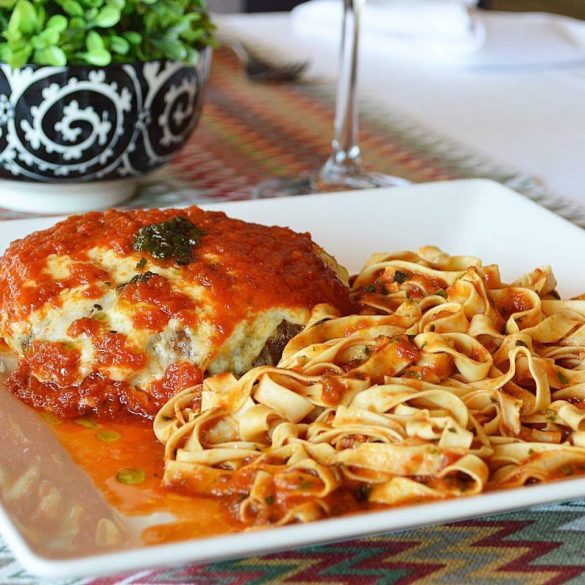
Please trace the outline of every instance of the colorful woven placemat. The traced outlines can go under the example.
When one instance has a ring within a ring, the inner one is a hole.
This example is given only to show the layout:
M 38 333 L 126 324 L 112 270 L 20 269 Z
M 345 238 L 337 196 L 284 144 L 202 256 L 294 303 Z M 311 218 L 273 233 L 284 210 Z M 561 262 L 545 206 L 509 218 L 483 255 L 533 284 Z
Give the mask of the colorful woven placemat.
M 59 581 L 59 585 L 141 585 L 152 584 L 251 585 L 285 583 L 293 585 L 392 585 L 539 584 L 585 583 L 585 501 L 577 501 L 469 521 L 413 530 L 246 559 L 155 570 L 107 578 Z M 333 115 L 331 86 L 318 84 L 268 85 L 250 83 L 244 78 L 233 56 L 219 51 L 215 58 L 203 119 L 191 142 L 160 179 L 129 204 L 133 206 L 159 206 L 211 200 L 234 200 L 248 198 L 254 185 L 268 176 L 306 174 L 319 167 L 328 155 Z M 402 116 L 383 113 L 372 103 L 365 108 L 361 136 L 364 159 L 370 168 L 404 177 L 417 182 L 484 176 L 503 182 L 585 227 L 585 214 L 579 205 L 550 195 L 539 182 L 485 159 L 432 134 Z M 29 575 L 14 561 L 10 551 L 0 543 L 0 585 L 34 585 L 47 582 Z M 25 216 L 0 210 L 0 220 Z

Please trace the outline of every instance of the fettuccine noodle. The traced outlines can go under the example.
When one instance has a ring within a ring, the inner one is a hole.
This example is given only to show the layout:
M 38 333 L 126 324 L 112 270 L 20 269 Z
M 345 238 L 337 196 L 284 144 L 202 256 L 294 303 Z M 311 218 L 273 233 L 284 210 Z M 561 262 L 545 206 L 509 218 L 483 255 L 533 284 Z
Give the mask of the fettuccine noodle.
M 351 284 L 357 314 L 342 317 L 329 305 L 317 305 L 306 328 L 289 342 L 277 367 L 257 367 L 238 379 L 229 373 L 209 378 L 200 386 L 183 391 L 168 402 L 155 418 L 155 434 L 165 445 L 165 483 L 183 491 L 226 498 L 237 517 L 246 526 L 303 522 L 354 510 L 481 493 L 486 490 L 551 480 L 585 472 L 585 299 L 559 301 L 550 267 L 539 268 L 509 285 L 501 282 L 498 268 L 473 257 L 449 256 L 433 246 L 415 252 L 373 255 Z

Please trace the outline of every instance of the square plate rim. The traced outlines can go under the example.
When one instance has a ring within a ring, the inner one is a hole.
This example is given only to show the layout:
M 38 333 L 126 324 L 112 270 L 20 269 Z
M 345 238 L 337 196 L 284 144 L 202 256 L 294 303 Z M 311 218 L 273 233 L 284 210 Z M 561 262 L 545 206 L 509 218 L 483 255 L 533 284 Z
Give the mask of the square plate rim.
M 28 544 L 8 512 L 0 500 L 0 533 L 18 561 L 31 573 L 48 578 L 69 578 L 105 575 L 172 564 L 216 562 L 222 560 L 276 552 L 284 549 L 297 548 L 406 529 L 521 509 L 536 505 L 560 502 L 585 496 L 585 477 L 571 478 L 534 486 L 526 486 L 505 490 L 506 498 L 501 498 L 502 491 L 488 492 L 469 497 L 449 499 L 316 521 L 309 524 L 300 524 L 254 531 L 254 538 L 247 532 L 194 539 L 99 554 L 62 559 L 55 559 L 38 554 Z M 463 179 L 411 185 L 392 189 L 393 193 L 450 186 L 456 189 L 489 189 L 496 195 L 521 201 L 564 229 L 577 232 L 585 240 L 585 231 L 535 202 L 496 182 L 485 179 Z M 234 210 L 266 204 L 290 206 L 328 198 L 350 199 L 357 196 L 355 190 L 337 193 L 267 200 L 250 200 L 201 204 L 201 208 Z M 58 222 L 63 216 L 46 218 L 31 218 L 10 220 L 10 224 L 29 225 L 39 219 Z M 368 193 L 381 193 L 381 189 L 358 193 L 360 197 L 367 197 Z M 358 522 L 365 519 L 369 520 L 367 531 Z

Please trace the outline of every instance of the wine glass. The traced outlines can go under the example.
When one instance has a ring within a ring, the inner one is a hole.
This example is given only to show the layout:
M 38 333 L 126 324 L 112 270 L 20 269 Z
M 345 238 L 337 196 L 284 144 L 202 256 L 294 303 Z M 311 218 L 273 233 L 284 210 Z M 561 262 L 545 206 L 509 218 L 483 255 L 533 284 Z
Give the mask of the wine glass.
M 344 5 L 340 54 L 339 75 L 337 89 L 334 134 L 331 153 L 328 159 L 318 172 L 312 176 L 306 177 L 288 178 L 284 177 L 265 180 L 253 189 L 252 198 L 266 198 L 309 194 L 310 193 L 397 186 L 408 184 L 408 180 L 375 172 L 363 170 L 358 139 L 357 74 L 360 22 L 362 10 L 365 0 L 344 0 Z

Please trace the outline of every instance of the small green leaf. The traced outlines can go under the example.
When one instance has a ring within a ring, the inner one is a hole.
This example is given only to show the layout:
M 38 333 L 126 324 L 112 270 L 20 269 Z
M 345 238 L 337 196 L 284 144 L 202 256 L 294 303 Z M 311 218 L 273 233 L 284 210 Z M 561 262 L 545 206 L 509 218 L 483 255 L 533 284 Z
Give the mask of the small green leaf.
M 68 22 L 66 17 L 62 15 L 54 15 L 47 21 L 46 25 L 46 29 L 50 29 L 54 30 L 58 32 L 62 32 L 66 30 L 68 25 Z
M 153 42 L 166 57 L 173 60 L 183 60 L 187 53 L 186 49 L 181 41 L 176 39 L 164 38 L 159 40 L 154 40 Z
M 86 47 L 88 52 L 98 52 L 104 50 L 104 42 L 102 38 L 98 33 L 94 31 L 90 31 L 87 35 L 86 40 Z
M 85 428 L 90 429 L 95 429 L 99 428 L 99 424 L 95 422 L 92 418 L 88 417 L 81 417 L 74 420 L 75 424 L 76 424 Z
M 145 471 L 141 469 L 131 468 L 126 468 L 119 471 L 116 476 L 116 480 L 121 483 L 127 485 L 138 485 L 144 482 L 146 478 Z
M 109 28 L 115 26 L 120 20 L 120 10 L 113 6 L 109 5 L 101 9 L 97 15 L 93 20 L 93 24 L 98 27 L 105 28 Z
M 84 18 L 80 16 L 74 16 L 69 20 L 68 32 L 70 33 L 77 29 L 83 33 L 83 38 L 85 38 L 85 31 L 86 23 Z
M 62 424 L 62 420 L 53 414 L 49 412 L 41 412 L 39 413 L 42 419 L 48 424 L 52 426 L 57 426 L 61 424 Z
M 121 437 L 121 434 L 118 432 L 110 430 L 103 430 L 96 433 L 96 438 L 101 441 L 109 443 L 118 441 Z
M 113 35 L 115 36 L 110 37 L 110 50 L 118 54 L 124 55 L 128 53 L 130 49 L 130 43 L 124 38 L 119 36 Z M 147 260 L 143 259 L 145 262 Z
M 82 17 L 84 14 L 84 10 L 80 3 L 75 0 L 64 0 L 62 3 L 63 10 L 68 14 L 72 16 Z
M 5 62 L 9 62 L 12 52 L 11 48 L 10 47 L 7 43 L 0 43 L 0 61 Z
M 27 0 L 19 0 L 12 12 L 8 25 L 8 30 L 17 30 L 24 34 L 30 34 L 35 33 L 39 24 L 38 18 L 33 4 Z
M 67 58 L 64 52 L 60 47 L 52 46 L 35 52 L 34 57 L 35 63 L 42 65 L 61 66 L 65 66 L 67 63 Z
M 20 68 L 27 64 L 31 55 L 33 49 L 31 45 L 20 50 L 12 52 L 9 59 L 7 61 L 10 66 L 14 68 Z
M 88 63 L 100 67 L 109 65 L 111 62 L 111 55 L 108 50 L 104 50 L 88 52 L 80 55 Z
M 139 45 L 142 41 L 142 36 L 139 32 L 128 31 L 123 33 L 124 38 L 132 45 Z
M 56 45 L 59 41 L 59 31 L 52 29 L 46 29 L 38 35 L 32 39 L 33 45 L 35 48 L 40 49 Z

